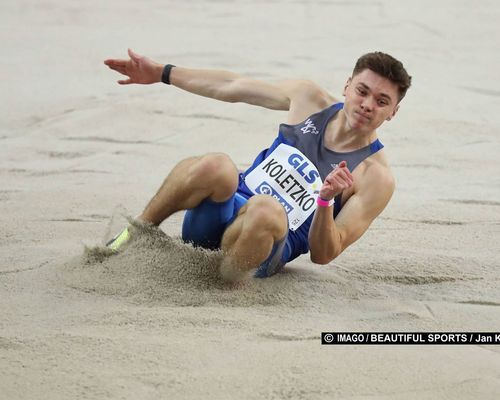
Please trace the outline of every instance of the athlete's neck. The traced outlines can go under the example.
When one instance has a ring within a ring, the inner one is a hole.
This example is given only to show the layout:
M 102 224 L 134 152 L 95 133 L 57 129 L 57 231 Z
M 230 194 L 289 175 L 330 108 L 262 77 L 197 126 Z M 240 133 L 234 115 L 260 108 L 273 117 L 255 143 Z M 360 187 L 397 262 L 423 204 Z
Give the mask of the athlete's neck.
M 343 110 L 339 110 L 335 117 L 330 120 L 325 131 L 324 143 L 327 148 L 339 152 L 348 152 L 357 150 L 368 145 L 377 139 L 376 131 L 365 131 L 353 129 L 348 123 Z

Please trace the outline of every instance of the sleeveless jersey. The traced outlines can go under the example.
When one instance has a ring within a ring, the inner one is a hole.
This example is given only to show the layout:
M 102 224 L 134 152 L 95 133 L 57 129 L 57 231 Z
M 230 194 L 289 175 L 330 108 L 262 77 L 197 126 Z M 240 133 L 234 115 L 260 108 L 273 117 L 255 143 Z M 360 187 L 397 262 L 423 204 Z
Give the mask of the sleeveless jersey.
M 340 153 L 326 148 L 324 144 L 324 135 L 328 123 L 337 113 L 343 107 L 343 103 L 338 103 L 308 117 L 305 121 L 296 125 L 280 124 L 278 135 L 270 147 L 262 151 L 256 158 L 251 167 L 241 174 L 239 183 L 238 192 L 248 197 L 258 194 L 269 194 L 278 200 L 283 206 L 288 216 L 290 232 L 289 237 L 293 244 L 293 250 L 289 261 L 308 251 L 308 233 L 316 206 L 316 199 L 322 184 L 327 175 L 343 160 L 347 162 L 347 166 L 351 172 L 365 159 L 384 147 L 378 139 L 366 147 L 350 152 Z M 341 211 L 341 194 L 335 198 L 334 217 Z

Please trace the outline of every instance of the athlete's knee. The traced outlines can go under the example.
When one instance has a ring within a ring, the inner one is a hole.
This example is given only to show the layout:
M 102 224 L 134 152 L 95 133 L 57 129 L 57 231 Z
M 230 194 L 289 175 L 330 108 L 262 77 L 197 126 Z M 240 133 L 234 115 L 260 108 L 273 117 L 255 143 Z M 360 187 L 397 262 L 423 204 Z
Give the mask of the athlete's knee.
M 259 229 L 265 229 L 270 231 L 276 239 L 283 237 L 286 233 L 288 229 L 287 218 L 286 212 L 279 202 L 270 196 L 266 195 L 257 195 L 248 200 L 246 211 L 245 210 L 248 223 L 252 225 L 252 228 Z
M 236 191 L 238 183 L 238 171 L 235 165 L 228 155 L 221 153 L 210 153 L 200 157 L 196 163 L 193 166 L 190 172 L 190 179 L 201 181 L 204 184 L 212 187 L 219 197 L 231 196 Z

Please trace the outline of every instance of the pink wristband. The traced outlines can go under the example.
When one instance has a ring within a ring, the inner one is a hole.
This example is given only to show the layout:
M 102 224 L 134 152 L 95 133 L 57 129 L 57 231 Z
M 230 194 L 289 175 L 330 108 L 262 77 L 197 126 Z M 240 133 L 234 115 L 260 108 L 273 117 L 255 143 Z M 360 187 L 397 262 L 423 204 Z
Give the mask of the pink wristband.
M 317 201 L 317 205 L 321 207 L 329 207 L 333 205 L 335 201 L 332 199 L 328 201 L 329 200 L 320 199 L 322 198 L 318 197 L 316 203 Z

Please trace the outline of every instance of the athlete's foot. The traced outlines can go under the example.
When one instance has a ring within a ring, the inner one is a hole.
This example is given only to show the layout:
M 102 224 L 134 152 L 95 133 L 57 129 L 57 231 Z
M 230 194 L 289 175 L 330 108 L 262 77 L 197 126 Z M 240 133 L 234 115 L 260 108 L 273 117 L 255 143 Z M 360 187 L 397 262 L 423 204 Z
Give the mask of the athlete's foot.
M 118 234 L 106 243 L 106 247 L 116 252 L 117 251 L 126 243 L 130 240 L 130 231 L 129 227 L 127 227 L 124 229 Z
M 281 240 L 275 243 L 274 244 L 271 253 L 268 257 L 259 267 L 255 272 L 254 277 L 259 278 L 266 278 L 271 276 L 281 271 L 289 258 L 290 252 L 290 248 L 291 247 L 287 246 L 286 237 Z

